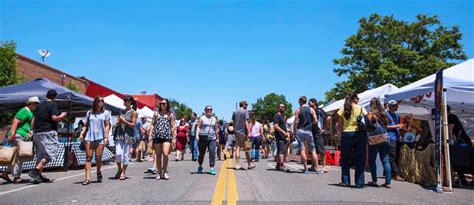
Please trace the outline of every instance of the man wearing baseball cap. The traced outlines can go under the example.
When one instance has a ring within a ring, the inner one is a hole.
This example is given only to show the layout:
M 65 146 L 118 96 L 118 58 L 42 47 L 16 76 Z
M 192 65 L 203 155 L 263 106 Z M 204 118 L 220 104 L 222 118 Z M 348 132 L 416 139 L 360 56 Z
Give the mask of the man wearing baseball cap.
M 49 182 L 50 180 L 42 175 L 43 167 L 49 162 L 55 158 L 59 150 L 59 143 L 57 135 L 58 122 L 62 120 L 66 117 L 67 113 L 65 112 L 60 113 L 58 106 L 55 101 L 57 94 L 56 90 L 52 89 L 47 92 L 46 97 L 47 101 L 40 103 L 35 110 L 34 115 L 32 126 L 34 128 L 34 132 L 33 141 L 34 141 L 37 159 L 35 169 L 31 170 L 28 174 L 34 181 L 36 184 L 44 182 Z
M 398 109 L 398 102 L 394 100 L 390 100 L 388 103 L 388 110 L 386 111 L 389 122 L 387 125 L 387 129 L 389 141 L 391 149 L 389 155 L 390 159 L 391 171 L 394 180 L 401 181 L 405 180 L 399 176 L 398 162 L 398 158 L 400 149 L 400 129 L 404 129 L 404 125 L 400 123 L 400 117 L 396 112 Z
M 33 118 L 33 113 L 40 102 L 38 97 L 34 96 L 29 98 L 26 103 L 26 106 L 20 109 L 16 114 L 13 120 L 12 125 L 10 130 L 7 134 L 9 137 L 9 143 L 15 146 L 20 146 L 21 142 L 31 141 L 32 132 L 30 131 L 31 127 L 31 123 Z M 14 178 L 13 181 L 14 184 L 21 183 L 22 164 L 23 162 L 18 155 L 18 151 L 16 156 L 14 165 L 8 167 L 6 171 L 2 173 L 1 178 L 8 182 L 12 182 L 8 176 L 8 172 L 12 172 Z

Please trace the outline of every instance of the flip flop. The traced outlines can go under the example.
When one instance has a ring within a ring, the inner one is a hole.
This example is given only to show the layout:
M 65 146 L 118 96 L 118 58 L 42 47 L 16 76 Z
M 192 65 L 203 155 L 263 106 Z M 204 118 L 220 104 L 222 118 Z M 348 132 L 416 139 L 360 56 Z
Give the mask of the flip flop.
M 255 165 L 251 165 L 247 168 L 250 170 L 251 169 L 253 169 L 257 166 Z

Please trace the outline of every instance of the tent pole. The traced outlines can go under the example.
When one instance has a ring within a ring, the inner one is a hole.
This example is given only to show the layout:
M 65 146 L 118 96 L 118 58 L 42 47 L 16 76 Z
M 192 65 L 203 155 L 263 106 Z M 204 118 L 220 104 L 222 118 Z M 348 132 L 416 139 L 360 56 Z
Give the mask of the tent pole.
M 68 118 L 67 133 L 65 149 L 64 159 L 64 163 L 63 166 L 65 171 L 68 171 L 68 162 L 69 148 L 69 144 L 70 140 L 69 139 L 71 132 L 70 133 L 71 115 L 71 111 L 72 103 L 70 98 L 68 96 Z
M 452 186 L 451 170 L 450 157 L 449 144 L 448 121 L 447 103 L 446 94 L 446 89 L 443 89 L 443 106 L 442 108 L 444 113 L 442 123 L 443 121 L 443 129 L 444 133 L 443 142 L 445 146 L 445 159 L 446 173 L 446 177 L 448 188 L 449 190 L 446 191 L 451 192 L 453 191 Z

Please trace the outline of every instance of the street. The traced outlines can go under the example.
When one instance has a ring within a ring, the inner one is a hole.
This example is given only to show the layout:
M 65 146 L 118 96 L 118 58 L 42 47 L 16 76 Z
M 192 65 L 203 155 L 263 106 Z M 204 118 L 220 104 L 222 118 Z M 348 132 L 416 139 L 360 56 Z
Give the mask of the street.
M 301 173 L 302 165 L 293 162 L 286 164 L 291 173 L 274 171 L 274 162 L 261 159 L 255 170 L 234 170 L 232 161 L 218 161 L 216 167 L 217 175 L 213 176 L 205 172 L 209 170 L 208 166 L 204 165 L 204 174 L 196 174 L 197 163 L 189 160 L 178 162 L 170 161 L 169 172 L 172 180 L 156 180 L 154 175 L 145 174 L 146 169 L 151 166 L 151 162 L 131 163 L 127 172 L 129 179 L 123 181 L 110 179 L 116 173 L 116 166 L 109 164 L 103 168 L 104 183 L 94 183 L 96 179 L 95 167 L 93 168 L 92 179 L 93 183 L 88 186 L 83 186 L 84 174 L 83 170 L 74 170 L 66 172 L 48 172 L 44 175 L 55 180 L 51 183 L 46 183 L 38 185 L 26 184 L 19 185 L 9 184 L 0 185 L 0 204 L 148 204 L 272 204 L 314 204 L 315 202 L 325 204 L 384 203 L 457 204 L 469 204 L 473 202 L 474 196 L 472 189 L 457 189 L 452 193 L 439 194 L 414 184 L 394 181 L 391 189 L 367 187 L 363 189 L 346 188 L 338 186 L 340 175 L 340 167 L 331 167 L 328 174 L 321 175 L 311 174 L 305 175 Z M 370 178 L 370 174 L 366 172 L 366 183 Z M 28 178 L 26 172 L 22 178 Z M 379 179 L 379 184 L 383 183 L 383 179 Z M 174 159 L 172 155 L 169 159 Z

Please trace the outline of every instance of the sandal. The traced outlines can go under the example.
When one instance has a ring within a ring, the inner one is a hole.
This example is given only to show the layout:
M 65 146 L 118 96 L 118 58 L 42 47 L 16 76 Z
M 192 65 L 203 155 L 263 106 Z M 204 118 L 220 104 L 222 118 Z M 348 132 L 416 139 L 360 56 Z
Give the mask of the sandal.
M 119 180 L 123 180 L 122 181 L 126 179 L 126 176 L 120 176 Z
M 249 170 L 252 169 L 256 167 L 257 166 L 253 164 L 248 167 Z
M 25 180 L 21 179 L 23 178 L 15 177 L 13 180 L 13 184 L 18 184 L 25 183 Z
M 98 182 L 102 182 L 103 177 L 101 172 L 97 172 L 97 180 Z
M 170 178 L 167 172 L 166 171 L 163 175 L 163 177 L 165 180 L 169 180 Z
M 82 184 L 83 186 L 88 185 L 91 183 L 90 180 L 86 179 Z
M 120 170 L 119 169 L 114 177 L 114 179 L 120 179 L 121 177 L 121 172 L 123 171 Z

